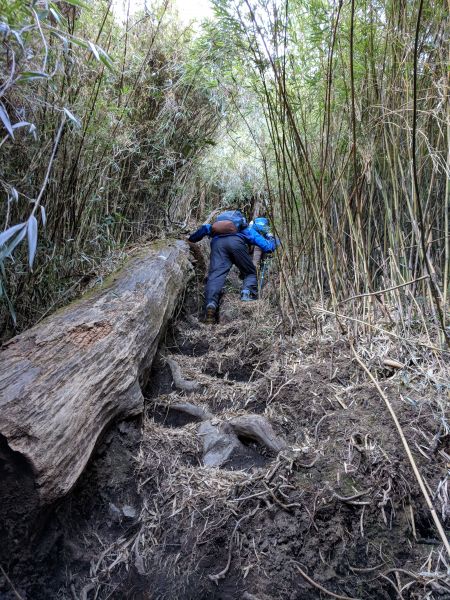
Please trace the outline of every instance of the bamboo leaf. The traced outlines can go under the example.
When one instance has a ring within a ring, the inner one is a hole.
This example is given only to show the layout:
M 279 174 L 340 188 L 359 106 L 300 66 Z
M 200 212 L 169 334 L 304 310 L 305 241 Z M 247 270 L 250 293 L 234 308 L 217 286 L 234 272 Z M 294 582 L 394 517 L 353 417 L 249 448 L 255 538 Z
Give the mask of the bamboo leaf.
M 52 35 L 62 41 L 65 53 L 66 52 L 67 52 L 69 48 L 69 41 L 66 37 L 55 31 L 51 31 L 51 35 Z
M 37 247 L 38 227 L 37 220 L 34 215 L 31 215 L 28 221 L 27 231 L 28 245 L 28 260 L 30 269 L 32 269 Z
M 76 128 L 81 128 L 81 122 L 70 110 L 65 107 L 63 108 L 64 112 L 69 119 L 78 127 Z
M 11 126 L 13 130 L 24 127 L 29 126 L 30 128 L 30 132 L 32 127 L 36 127 L 31 123 L 26 121 L 20 121 Z
M 71 42 L 74 43 L 74 44 L 87 49 L 89 48 L 88 44 L 86 41 L 79 38 L 73 38 L 75 37 L 71 38 Z
M 36 130 L 36 126 L 34 124 L 30 124 L 29 133 L 32 134 L 34 139 L 37 140 Z
M 14 35 L 15 39 L 22 49 L 23 50 L 25 49 L 24 44 L 22 37 L 19 32 L 15 30 L 11 30 L 12 35 Z
M 62 16 L 55 8 L 51 7 L 49 10 L 50 13 L 58 24 L 61 25 L 62 21 Z
M 0 234 L 0 246 L 3 246 L 13 235 L 17 233 L 20 229 L 25 227 L 25 223 L 20 223 L 9 228 Z
M 19 195 L 17 190 L 15 187 L 11 187 L 10 190 L 10 199 L 12 196 L 12 198 L 16 203 L 18 200 Z
M 36 79 L 45 79 L 49 77 L 47 73 L 35 71 L 24 71 L 19 74 L 18 80 L 19 82 L 35 80 Z
M 0 252 L 0 262 L 6 257 L 12 257 L 12 253 L 15 249 L 21 242 L 24 238 L 27 232 L 26 224 L 21 224 L 23 225 L 17 236 L 12 240 L 13 241 Z
M 97 61 L 100 61 L 100 56 L 97 48 L 93 43 L 89 41 L 88 44 L 91 51 L 94 55 Z
M 46 214 L 46 211 L 43 205 L 40 206 L 41 214 L 42 223 L 45 228 L 47 220 Z
M 100 60 L 109 70 L 113 71 L 113 64 L 112 60 L 109 56 L 102 48 L 98 47 L 97 49 L 98 49 Z
M 2 122 L 9 135 L 14 139 L 14 134 L 12 126 L 10 120 L 9 116 L 3 104 L 0 103 L 0 119 Z

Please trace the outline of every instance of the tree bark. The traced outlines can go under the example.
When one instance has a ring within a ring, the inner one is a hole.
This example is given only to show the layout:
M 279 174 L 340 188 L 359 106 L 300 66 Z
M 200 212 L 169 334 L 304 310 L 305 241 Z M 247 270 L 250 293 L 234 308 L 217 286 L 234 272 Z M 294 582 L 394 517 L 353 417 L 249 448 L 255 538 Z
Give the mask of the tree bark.
M 16 469 L 19 459 L 27 464 L 26 472 L 27 482 L 32 478 L 39 505 L 46 505 L 66 494 L 73 486 L 85 467 L 100 435 L 113 420 L 139 414 L 143 409 L 143 396 L 141 390 L 148 380 L 151 366 L 161 334 L 192 272 L 188 245 L 183 242 L 160 242 L 148 246 L 122 268 L 103 289 L 70 305 L 33 328 L 9 341 L 0 351 L 0 467 L 9 461 L 9 471 Z

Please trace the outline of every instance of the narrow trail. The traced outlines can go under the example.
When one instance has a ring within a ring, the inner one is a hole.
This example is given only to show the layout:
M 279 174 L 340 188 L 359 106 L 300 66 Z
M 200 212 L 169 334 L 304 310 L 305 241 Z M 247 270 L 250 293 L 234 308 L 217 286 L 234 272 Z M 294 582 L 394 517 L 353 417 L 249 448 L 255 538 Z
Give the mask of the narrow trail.
M 405 582 L 397 568 L 409 569 L 422 554 L 424 561 L 437 542 L 429 516 L 411 479 L 407 463 L 391 423 L 370 383 L 352 362 L 347 343 L 305 330 L 304 336 L 289 339 L 280 336 L 273 310 L 266 301 L 245 305 L 228 295 L 221 312 L 221 324 L 209 329 L 190 313 L 178 323 L 166 351 L 172 353 L 186 379 L 200 383 L 202 392 L 189 394 L 171 389 L 169 372 L 152 386 L 145 423 L 141 479 L 159 482 L 154 505 L 158 508 L 147 526 L 156 534 L 155 548 L 142 548 L 147 558 L 163 565 L 163 578 L 155 598 L 316 598 L 326 596 L 360 598 L 395 598 Z M 216 420 L 232 422 L 238 415 L 258 414 L 267 418 L 280 438 L 288 440 L 288 447 L 277 453 L 243 435 L 242 444 L 219 469 L 204 468 L 199 460 L 203 450 L 198 416 L 186 415 L 185 402 L 215 416 Z M 422 408 L 420 414 L 401 402 L 396 408 L 410 421 L 410 432 L 420 419 L 420 428 L 433 427 L 433 414 Z M 155 477 L 150 456 L 158 456 L 160 475 Z M 396 391 L 397 384 L 387 383 L 384 389 Z M 424 545 L 415 547 L 414 536 Z M 409 588 L 421 582 L 410 580 Z
M 423 564 L 423 572 L 439 568 L 438 541 L 393 426 L 371 384 L 351 358 L 346 341 L 337 341 L 332 327 L 317 331 L 307 328 L 293 337 L 282 335 L 282 323 L 266 299 L 243 305 L 231 283 L 221 311 L 221 323 L 210 328 L 198 319 L 199 291 L 194 281 L 160 351 L 146 395 L 144 419 L 121 422 L 106 435 L 75 491 L 60 506 L 33 561 L 34 581 L 29 585 L 27 599 L 183 599 L 304 600 L 328 597 L 371 599 L 448 597 L 443 577 L 414 575 Z M 402 401 L 398 391 L 401 380 L 388 371 L 384 383 L 410 439 L 418 441 L 417 459 L 431 489 L 436 491 L 448 441 L 433 437 L 440 428 L 432 412 L 433 397 L 419 405 L 413 399 L 420 391 L 417 381 Z M 250 417 L 263 425 L 263 435 L 237 427 L 236 423 Z M 189 391 L 174 388 L 173 365 L 177 364 L 177 386 L 188 384 Z M 214 448 L 204 448 L 212 428 Z M 36 561 L 46 561 L 39 580 Z

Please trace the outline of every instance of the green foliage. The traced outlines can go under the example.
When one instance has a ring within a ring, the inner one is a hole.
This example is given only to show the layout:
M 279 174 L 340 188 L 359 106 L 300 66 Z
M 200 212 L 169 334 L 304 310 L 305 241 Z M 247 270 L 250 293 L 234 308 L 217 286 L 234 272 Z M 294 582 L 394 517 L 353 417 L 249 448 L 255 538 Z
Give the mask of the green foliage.
M 207 66 L 223 87 L 233 94 L 233 105 L 239 109 L 243 96 L 264 114 L 266 122 L 240 120 L 250 130 L 264 166 L 265 186 L 279 233 L 284 239 L 284 264 L 291 277 L 284 280 L 293 312 L 293 299 L 307 295 L 335 307 L 341 299 L 417 279 L 425 273 L 433 276 L 414 286 L 384 297 L 386 302 L 399 307 L 395 318 L 402 334 L 409 335 L 412 324 L 422 323 L 422 334 L 443 332 L 449 284 L 450 245 L 448 232 L 449 174 L 445 107 L 448 100 L 446 43 L 444 33 L 448 19 L 444 5 L 424 1 L 419 31 L 417 83 L 416 159 L 419 184 L 418 192 L 414 191 L 412 166 L 413 130 L 414 41 L 418 15 L 416 1 L 376 0 L 364 3 L 293 0 L 286 4 L 275 0 L 215 0 L 217 22 L 208 29 L 201 44 L 212 49 L 212 59 L 218 67 Z M 414 295 L 433 299 L 434 306 L 419 306 Z M 271 144 L 255 142 L 268 131 Z M 231 177 L 225 194 L 234 193 L 235 183 Z M 435 315 L 430 325 L 424 314 Z
M 0 278 L 4 311 L 0 316 L 0 327 L 13 324 L 13 305 L 19 330 L 33 322 L 61 301 L 67 301 L 100 267 L 107 259 L 125 245 L 141 238 L 158 235 L 167 222 L 171 190 L 205 148 L 209 147 L 220 117 L 220 101 L 202 81 L 191 75 L 200 67 L 192 47 L 192 34 L 175 21 L 173 12 L 164 1 L 154 4 L 152 13 L 134 15 L 125 29 L 114 20 L 110 4 L 99 0 L 87 4 L 77 0 L 56 2 L 21 0 L 0 5 L 0 78 L 7 83 L 0 90 L 0 232 Z M 25 278 L 26 264 L 35 271 Z M 186 206 L 177 208 L 181 220 Z
M 135 16 L 124 28 L 115 22 L 108 3 L 98 0 L 89 3 L 0 0 L 0 119 L 0 187 L 2 191 L 0 253 L 0 296 L 11 317 L 15 305 L 19 329 L 33 322 L 68 294 L 77 281 L 94 276 L 104 262 L 128 244 L 175 227 L 184 227 L 192 213 L 199 219 L 216 206 L 251 203 L 255 197 L 267 203 L 277 231 L 284 240 L 282 262 L 290 308 L 295 313 L 295 299 L 309 296 L 335 308 L 347 297 L 419 279 L 418 285 L 384 297 L 383 310 L 406 336 L 419 323 L 428 339 L 436 331 L 437 319 L 429 325 L 423 311 L 438 316 L 447 302 L 450 253 L 448 218 L 449 199 L 446 109 L 448 101 L 445 5 L 424 1 L 416 62 L 414 44 L 418 13 L 416 2 L 385 0 L 352 3 L 321 0 L 215 0 L 215 20 L 205 24 L 199 36 L 179 24 L 169 1 L 152 2 L 152 11 Z M 413 186 L 412 158 L 418 166 L 419 191 Z M 413 111 L 413 87 L 415 80 L 419 110 Z M 413 157 L 413 114 L 416 150 Z M 424 280 L 425 267 L 434 276 Z M 23 274 L 31 263 L 35 273 Z

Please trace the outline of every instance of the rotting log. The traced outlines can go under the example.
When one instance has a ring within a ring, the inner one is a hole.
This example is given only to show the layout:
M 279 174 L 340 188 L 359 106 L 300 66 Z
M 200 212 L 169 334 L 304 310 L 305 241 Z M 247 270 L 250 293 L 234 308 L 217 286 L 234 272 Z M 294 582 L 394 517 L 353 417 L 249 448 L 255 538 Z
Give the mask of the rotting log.
M 27 478 L 32 477 L 34 490 L 40 506 L 46 505 L 63 496 L 72 488 L 85 467 L 100 435 L 113 420 L 139 414 L 143 409 L 143 396 L 141 390 L 146 383 L 161 334 L 192 273 L 188 244 L 180 241 L 162 242 L 145 247 L 112 277 L 111 283 L 90 296 L 76 302 L 5 344 L 0 350 L 0 418 L 1 466 L 10 461 L 8 470 L 15 469 L 19 458 L 27 463 Z M 0 499 L 8 491 L 0 489 Z

